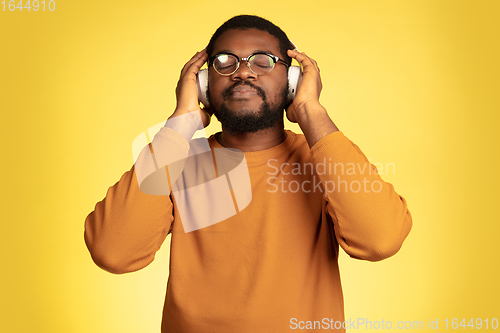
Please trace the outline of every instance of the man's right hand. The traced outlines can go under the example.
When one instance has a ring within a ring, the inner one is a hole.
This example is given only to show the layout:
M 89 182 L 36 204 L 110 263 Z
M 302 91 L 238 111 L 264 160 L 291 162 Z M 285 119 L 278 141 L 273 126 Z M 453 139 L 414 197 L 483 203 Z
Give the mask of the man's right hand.
M 208 126 L 212 113 L 208 108 L 200 109 L 198 98 L 196 82 L 196 77 L 198 72 L 204 63 L 208 60 L 208 56 L 205 48 L 204 50 L 198 52 L 186 63 L 181 71 L 180 77 L 176 89 L 177 104 L 174 113 L 168 118 L 179 116 L 194 111 L 199 110 L 203 123 L 204 127 Z

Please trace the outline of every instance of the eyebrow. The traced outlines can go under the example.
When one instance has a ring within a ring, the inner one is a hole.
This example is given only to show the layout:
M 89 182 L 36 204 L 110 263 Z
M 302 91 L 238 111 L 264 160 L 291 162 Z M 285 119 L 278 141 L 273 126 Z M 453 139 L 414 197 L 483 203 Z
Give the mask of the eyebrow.
M 254 50 L 248 55 L 256 53 L 266 53 L 270 54 L 275 55 L 272 51 L 266 50 Z M 223 53 L 228 53 L 237 54 L 234 51 L 230 50 L 221 50 L 217 52 L 214 52 L 214 56 L 215 55 Z

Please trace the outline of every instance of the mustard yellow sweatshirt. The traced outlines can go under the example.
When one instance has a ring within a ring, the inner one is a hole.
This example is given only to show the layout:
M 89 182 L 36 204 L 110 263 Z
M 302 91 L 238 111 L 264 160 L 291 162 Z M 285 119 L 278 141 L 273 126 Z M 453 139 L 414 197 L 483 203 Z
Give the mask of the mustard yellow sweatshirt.
M 109 189 L 104 200 L 98 203 L 85 222 L 85 240 L 93 259 L 98 266 L 112 273 L 124 273 L 139 270 L 151 262 L 167 235 L 171 232 L 170 267 L 161 331 L 180 333 L 188 332 L 219 333 L 291 332 L 307 328 L 335 331 L 344 320 L 343 297 L 338 265 L 339 244 L 352 258 L 375 261 L 389 257 L 398 251 L 412 226 L 411 216 L 404 199 L 395 192 L 392 185 L 383 181 L 358 147 L 340 132 L 331 133 L 309 148 L 304 136 L 287 131 L 287 139 L 281 144 L 268 150 L 244 153 L 250 177 L 252 201 L 232 217 L 201 229 L 185 232 L 173 196 L 144 194 L 139 188 L 134 167 Z M 171 129 L 162 129 L 162 138 L 186 155 L 190 144 L 180 135 Z M 210 149 L 222 148 L 212 136 L 209 140 Z

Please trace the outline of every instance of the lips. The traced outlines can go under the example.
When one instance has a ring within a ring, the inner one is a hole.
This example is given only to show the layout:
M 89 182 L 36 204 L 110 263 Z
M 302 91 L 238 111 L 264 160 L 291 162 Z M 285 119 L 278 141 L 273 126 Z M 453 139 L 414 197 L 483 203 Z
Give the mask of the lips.
M 249 82 L 243 81 L 245 82 L 236 82 L 233 86 L 229 87 L 223 91 L 222 96 L 224 100 L 230 99 L 245 100 L 256 96 L 260 96 L 262 100 L 266 101 L 266 95 L 264 91 L 259 87 Z
M 255 91 L 252 87 L 244 85 L 239 85 L 241 86 L 237 86 L 232 89 L 233 92 L 246 92 L 251 91 L 255 92 Z
M 245 96 L 256 95 L 258 94 L 256 90 L 249 86 L 243 85 L 239 85 L 241 86 L 237 86 L 232 89 L 231 94 L 234 96 Z

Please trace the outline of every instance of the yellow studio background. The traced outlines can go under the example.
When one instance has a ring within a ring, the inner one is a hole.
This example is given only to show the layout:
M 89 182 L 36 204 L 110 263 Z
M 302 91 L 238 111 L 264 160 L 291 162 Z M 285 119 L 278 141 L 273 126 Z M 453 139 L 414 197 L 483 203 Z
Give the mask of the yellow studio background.
M 236 13 L 258 14 L 278 24 L 300 49 L 318 61 L 324 84 L 321 100 L 340 129 L 363 150 L 373 163 L 396 166 L 380 172 L 408 201 L 415 225 L 399 254 L 385 261 L 372 263 L 350 259 L 342 251 L 340 261 L 347 319 L 365 318 L 372 321 L 422 321 L 427 332 L 429 320 L 439 319 L 439 331 L 446 331 L 444 319 L 463 318 L 500 319 L 498 194 L 500 83 L 500 1 L 440 1 L 422 0 L 362 1 L 215 2 L 203 1 L 55 1 L 55 11 L 45 11 L 9 10 L 7 0 L 5 12 L 0 3 L 0 74 L 2 213 L 0 248 L 2 262 L 0 328 L 1 332 L 159 332 L 168 271 L 169 236 L 153 263 L 142 271 L 123 275 L 112 275 L 99 269 L 92 261 L 83 241 L 83 221 L 111 187 L 132 164 L 132 141 L 140 132 L 168 118 L 175 106 L 174 91 L 181 68 L 194 53 L 204 47 L 217 27 Z M 219 130 L 214 118 L 207 133 Z

